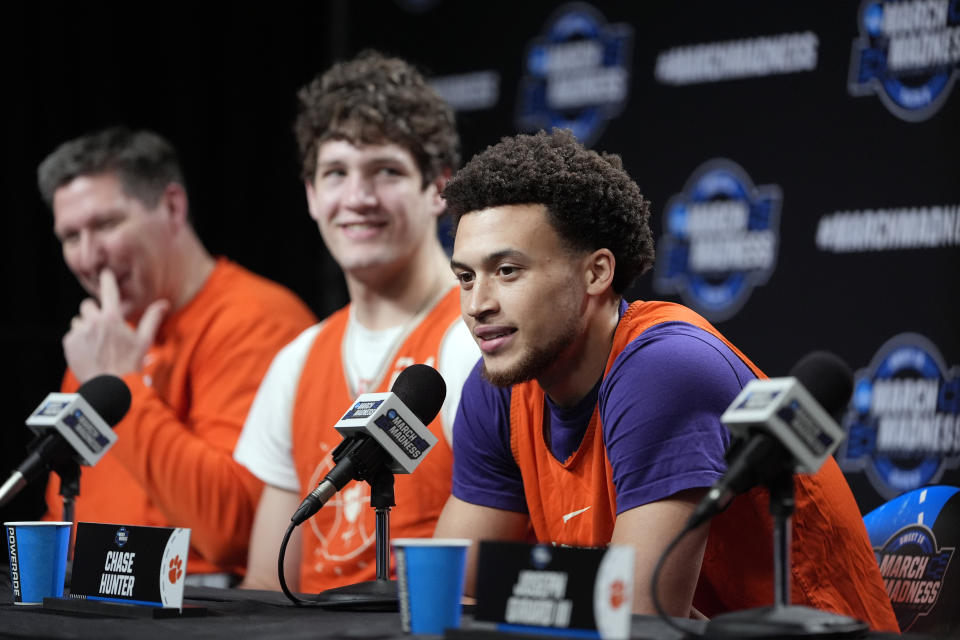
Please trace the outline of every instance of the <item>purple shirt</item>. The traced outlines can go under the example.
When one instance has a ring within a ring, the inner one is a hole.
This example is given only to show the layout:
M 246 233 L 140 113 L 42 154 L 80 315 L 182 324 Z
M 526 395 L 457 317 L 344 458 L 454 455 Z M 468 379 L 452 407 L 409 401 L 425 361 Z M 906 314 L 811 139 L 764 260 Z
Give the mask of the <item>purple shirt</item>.
M 726 472 L 724 457 L 731 436 L 719 417 L 754 374 L 719 338 L 688 323 L 670 322 L 653 326 L 628 344 L 615 361 L 608 375 L 575 407 L 563 409 L 547 401 L 552 453 L 560 461 L 576 452 L 597 403 L 617 496 L 617 513 L 676 494 L 685 489 L 709 487 Z M 510 448 L 509 420 L 510 388 L 496 388 L 481 377 L 479 362 L 465 383 L 454 427 L 453 495 L 465 502 L 518 512 L 527 512 L 521 475 Z

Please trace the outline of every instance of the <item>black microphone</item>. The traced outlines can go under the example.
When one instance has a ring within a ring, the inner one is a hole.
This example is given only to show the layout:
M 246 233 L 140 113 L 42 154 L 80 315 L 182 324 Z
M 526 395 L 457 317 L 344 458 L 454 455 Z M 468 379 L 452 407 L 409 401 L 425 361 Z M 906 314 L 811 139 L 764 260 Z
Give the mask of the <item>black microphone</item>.
M 310 494 L 303 501 L 290 520 L 297 526 L 316 513 L 325 503 L 351 480 L 369 480 L 375 475 L 385 469 L 395 473 L 411 473 L 438 439 L 427 427 L 441 409 L 446 393 L 446 385 L 441 375 L 433 367 L 416 363 L 400 372 L 390 392 L 361 394 L 335 426 L 345 438 L 332 453 L 334 467 Z
M 819 351 L 807 355 L 794 366 L 789 377 L 750 381 L 720 418 L 730 430 L 733 440 L 726 457 L 728 464 L 727 472 L 708 492 L 688 520 L 687 528 L 692 529 L 726 509 L 734 497 L 783 473 L 815 473 L 842 442 L 845 434 L 833 416 L 841 415 L 850 397 L 853 386 L 852 371 L 842 360 L 829 352 Z
M 30 453 L 0 488 L 0 506 L 6 503 L 28 484 L 49 471 L 52 466 L 70 459 L 89 466 L 94 465 L 118 438 L 111 428 L 122 419 L 130 408 L 131 394 L 126 384 L 116 376 L 105 374 L 89 379 L 73 394 L 50 393 L 25 422 L 37 435 L 29 446 Z

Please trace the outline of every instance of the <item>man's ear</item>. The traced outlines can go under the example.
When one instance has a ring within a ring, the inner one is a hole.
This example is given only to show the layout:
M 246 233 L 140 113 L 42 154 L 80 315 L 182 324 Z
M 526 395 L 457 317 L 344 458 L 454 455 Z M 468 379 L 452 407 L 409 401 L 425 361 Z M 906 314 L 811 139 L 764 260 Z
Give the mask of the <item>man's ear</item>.
M 443 189 L 452 176 L 452 169 L 446 168 L 425 188 L 431 192 L 431 211 L 434 217 L 440 217 L 446 210 L 446 203 L 442 196 Z
M 609 249 L 601 248 L 590 253 L 584 260 L 584 273 L 588 295 L 599 295 L 611 289 L 615 270 L 615 257 Z
M 189 210 L 189 203 L 187 194 L 185 189 L 180 183 L 169 183 L 165 188 L 161 198 L 161 205 L 164 211 L 168 215 L 168 220 L 174 229 L 178 230 L 190 226 L 188 214 Z
M 304 182 L 308 207 L 311 218 L 316 221 L 318 218 L 316 213 L 317 209 L 315 204 L 316 198 L 316 190 L 313 181 L 309 179 L 304 179 Z

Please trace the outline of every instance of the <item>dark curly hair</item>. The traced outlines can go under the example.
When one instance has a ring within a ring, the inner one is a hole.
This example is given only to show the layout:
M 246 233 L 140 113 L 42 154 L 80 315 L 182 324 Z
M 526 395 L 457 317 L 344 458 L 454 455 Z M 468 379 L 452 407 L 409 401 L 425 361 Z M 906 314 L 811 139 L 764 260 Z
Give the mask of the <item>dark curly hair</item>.
M 88 134 L 61 144 L 38 167 L 37 174 L 39 190 L 46 204 L 52 207 L 53 193 L 59 188 L 79 177 L 107 173 L 115 173 L 123 190 L 128 196 L 136 198 L 149 208 L 156 206 L 166 187 L 173 182 L 186 187 L 175 148 L 165 138 L 153 132 L 145 130 L 134 131 L 121 126 L 115 126 Z
M 554 129 L 551 134 L 541 131 L 535 134 L 506 137 L 470 160 L 445 187 L 443 195 L 456 226 L 463 215 L 492 207 L 525 204 L 541 204 L 546 207 L 549 221 L 571 249 L 586 251 L 607 248 L 614 254 L 616 263 L 612 289 L 620 294 L 640 275 L 653 265 L 654 249 L 649 223 L 649 203 L 623 168 L 620 157 L 614 154 L 600 153 L 584 148 L 569 130 Z
M 403 60 L 387 57 L 375 51 L 365 51 L 351 61 L 338 63 L 298 91 L 299 111 L 294 128 L 301 156 L 302 178 L 312 180 L 315 174 L 318 148 L 323 142 L 333 139 L 345 140 L 355 144 L 371 144 L 394 143 L 408 149 L 417 163 L 423 178 L 424 187 L 447 170 L 454 171 L 459 164 L 459 141 L 451 108 L 430 86 L 419 72 Z

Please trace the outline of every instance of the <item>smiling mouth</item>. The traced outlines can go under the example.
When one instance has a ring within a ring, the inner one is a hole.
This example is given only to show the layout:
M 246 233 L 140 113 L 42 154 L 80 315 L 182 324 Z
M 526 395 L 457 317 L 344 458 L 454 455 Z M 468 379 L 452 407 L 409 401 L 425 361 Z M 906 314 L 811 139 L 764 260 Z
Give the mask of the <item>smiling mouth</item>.
M 484 354 L 492 354 L 511 341 L 512 337 L 516 332 L 517 328 L 505 328 L 481 329 L 475 333 L 478 341 L 478 345 Z
M 365 220 L 362 221 L 339 223 L 340 228 L 349 230 L 354 229 L 364 230 L 365 229 L 377 229 L 386 226 L 386 221 L 375 221 Z
M 494 340 L 512 334 L 516 332 L 516 329 L 512 328 L 504 328 L 504 329 L 492 331 L 493 332 L 485 332 L 481 335 L 478 334 L 478 338 L 482 341 Z

